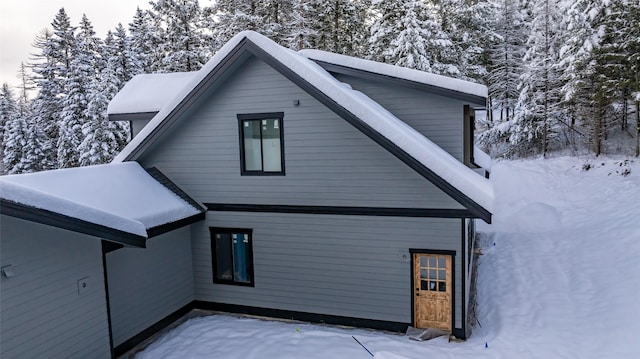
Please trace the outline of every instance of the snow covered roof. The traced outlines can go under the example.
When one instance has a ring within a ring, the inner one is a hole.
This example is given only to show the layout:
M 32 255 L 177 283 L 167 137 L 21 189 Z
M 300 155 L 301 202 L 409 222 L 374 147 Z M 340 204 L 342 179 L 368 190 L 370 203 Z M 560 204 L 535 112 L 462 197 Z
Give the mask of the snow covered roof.
M 210 74 L 224 67 L 229 57 L 236 56 L 238 47 L 247 45 L 245 50 L 278 65 L 279 71 L 285 71 L 300 83 L 304 84 L 306 90 L 327 105 L 340 112 L 341 116 L 395 155 L 411 167 L 468 208 L 481 218 L 490 221 L 493 198 L 493 188 L 489 181 L 480 176 L 427 138 L 405 123 L 367 96 L 346 86 L 313 61 L 302 55 L 279 45 L 264 36 L 252 31 L 244 31 L 233 37 L 191 78 L 182 90 L 178 92 L 123 150 L 114 160 L 115 163 L 134 160 L 169 128 L 169 123 L 177 118 L 184 109 L 181 105 L 193 100 L 192 96 L 199 96 L 204 85 L 213 78 Z M 432 77 L 427 75 L 424 79 L 433 78 L 432 83 L 452 87 L 465 85 L 467 91 L 486 96 L 486 88 L 463 81 L 450 79 L 446 80 L 439 76 Z M 397 74 L 405 76 L 406 72 L 402 68 Z M 390 71 L 386 65 L 379 67 L 385 71 Z M 374 66 L 375 62 L 366 61 Z
M 0 198 L 4 207 L 2 212 L 6 214 L 8 206 L 20 206 L 22 210 L 34 209 L 41 210 L 131 235 L 141 240 L 136 243 L 144 245 L 144 239 L 149 237 L 149 230 L 201 214 L 203 210 L 188 202 L 156 180 L 136 162 L 122 163 L 46 171 L 26 174 L 0 176 Z M 114 238 L 106 238 L 118 241 L 121 236 L 116 233 Z
M 350 68 L 377 74 L 420 83 L 426 85 L 480 97 L 485 98 L 488 96 L 488 90 L 486 86 L 480 84 L 422 71 L 364 59 L 313 49 L 306 49 L 298 52 L 302 55 L 312 60 Z
M 108 115 L 121 114 L 146 113 L 154 113 L 160 111 L 164 106 L 168 102 L 176 96 L 195 75 L 197 72 L 179 72 L 177 73 L 141 74 L 135 76 L 129 81 L 125 85 L 109 103 L 107 111 Z

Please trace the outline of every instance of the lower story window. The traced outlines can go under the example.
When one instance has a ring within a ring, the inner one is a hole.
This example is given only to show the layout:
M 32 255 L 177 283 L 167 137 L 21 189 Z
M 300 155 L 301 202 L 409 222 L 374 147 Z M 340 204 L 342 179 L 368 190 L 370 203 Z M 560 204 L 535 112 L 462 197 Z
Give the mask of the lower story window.
M 249 286 L 254 286 L 253 265 L 252 240 L 252 229 L 241 229 L 210 227 L 211 239 L 213 279 L 213 283 L 229 284 Z

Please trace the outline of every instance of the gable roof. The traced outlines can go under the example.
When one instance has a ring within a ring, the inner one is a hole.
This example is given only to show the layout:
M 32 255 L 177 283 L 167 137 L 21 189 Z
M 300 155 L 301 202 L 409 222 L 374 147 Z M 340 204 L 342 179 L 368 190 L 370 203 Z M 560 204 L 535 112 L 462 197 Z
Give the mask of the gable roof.
M 216 53 L 188 82 L 183 89 L 176 94 L 123 150 L 113 161 L 117 162 L 135 160 L 168 131 L 172 126 L 205 92 L 209 88 L 216 85 L 218 80 L 228 76 L 234 62 L 243 56 L 254 55 L 264 61 L 299 86 L 373 140 L 467 208 L 472 216 L 477 216 L 490 223 L 493 198 L 493 189 L 490 183 L 467 167 L 448 153 L 364 94 L 339 81 L 317 64 L 306 57 L 283 47 L 256 32 L 244 31 L 235 36 Z
M 136 161 L 126 163 L 102 165 L 46 171 L 26 174 L 0 176 L 0 202 L 2 214 L 46 224 L 100 237 L 124 244 L 143 247 L 146 239 L 201 219 L 204 215 L 204 209 L 192 200 L 183 197 L 163 184 L 169 181 L 156 170 L 146 172 Z
M 163 108 L 165 104 L 176 96 L 195 75 L 197 72 L 178 72 L 176 73 L 140 74 L 135 76 L 125 84 L 125 85 L 110 102 L 107 109 L 109 120 L 116 121 L 120 120 L 151 119 L 159 111 Z
M 319 64 L 328 71 L 376 79 L 386 78 L 404 85 L 434 93 L 465 100 L 478 105 L 485 106 L 488 90 L 486 86 L 480 84 L 422 71 L 364 59 L 313 49 L 300 50 L 299 53 Z

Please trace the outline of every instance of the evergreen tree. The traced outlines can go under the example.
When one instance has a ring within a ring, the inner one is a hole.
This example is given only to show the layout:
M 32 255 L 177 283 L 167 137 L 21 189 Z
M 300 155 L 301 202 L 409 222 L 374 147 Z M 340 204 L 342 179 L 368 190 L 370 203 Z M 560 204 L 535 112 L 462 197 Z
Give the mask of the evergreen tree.
M 451 51 L 448 52 L 450 62 L 455 64 L 457 68 L 461 73 L 456 77 L 480 83 L 487 83 L 487 67 L 489 63 L 489 47 L 497 38 L 495 31 L 495 20 L 498 9 L 495 2 L 489 1 L 467 0 L 445 0 L 442 7 L 443 29 L 448 35 L 452 43 Z
M 452 56 L 452 44 L 447 34 L 442 31 L 438 16 L 437 6 L 424 6 L 423 2 L 418 0 L 406 0 L 394 2 L 389 2 L 378 0 L 373 3 L 380 15 L 371 27 L 372 35 L 369 40 L 370 45 L 369 50 L 370 56 L 378 61 L 440 74 L 459 75 L 459 69 L 451 62 Z
M 361 0 L 333 0 L 329 1 L 317 0 L 312 0 L 311 7 L 315 10 L 314 15 L 315 20 L 313 26 L 316 32 L 313 42 L 313 47 L 327 51 L 354 56 L 363 56 L 367 48 L 367 31 L 366 22 L 368 14 L 369 1 Z
M 129 37 L 127 41 L 130 47 L 130 60 L 135 70 L 140 69 L 140 73 L 151 73 L 160 70 L 162 62 L 162 56 L 160 50 L 160 46 L 161 41 L 159 33 L 155 31 L 155 27 L 149 12 L 137 9 L 132 21 L 129 25 Z
M 607 94 L 609 102 L 613 108 L 608 112 L 612 115 L 608 122 L 618 124 L 617 128 L 610 128 L 616 132 L 619 130 L 622 134 L 630 133 L 630 116 L 636 106 L 631 106 L 637 101 L 634 92 L 638 91 L 638 75 L 640 56 L 640 27 L 638 19 L 640 12 L 640 5 L 637 1 L 621 0 L 612 0 L 603 3 L 599 13 L 593 17 L 593 27 L 599 29 L 600 40 L 598 45 L 594 50 L 594 57 L 600 66 L 603 86 L 603 92 Z
M 69 67 L 69 73 L 65 83 L 66 93 L 62 101 L 63 106 L 59 123 L 60 130 L 57 145 L 57 163 L 59 168 L 79 166 L 79 147 L 83 140 L 82 127 L 89 119 L 87 118 L 88 98 L 90 94 L 90 86 L 97 78 L 96 73 L 99 62 L 97 44 L 92 26 L 84 15 L 81 24 L 81 29 L 75 41 L 74 56 Z
M 23 172 L 20 165 L 22 159 L 24 155 L 24 150 L 26 143 L 27 130 L 24 118 L 19 116 L 15 100 L 12 92 L 7 83 L 4 83 L 0 95 L 0 123 L 2 131 L 2 141 L 0 144 L 0 148 L 2 148 L 3 152 L 1 173 L 5 173 L 14 174 Z
M 288 34 L 287 31 L 287 26 L 293 11 L 293 0 L 264 0 L 259 8 L 259 14 L 263 20 L 263 26 L 261 30 L 262 34 L 281 44 L 285 43 Z
M 70 62 L 71 51 L 61 50 L 70 42 L 68 39 L 62 40 L 49 30 L 45 29 L 36 37 L 33 46 L 40 51 L 34 55 L 34 63 L 30 64 L 34 74 L 33 82 L 37 84 L 38 92 L 32 104 L 33 111 L 31 123 L 42 132 L 43 138 L 41 144 L 41 150 L 44 155 L 41 165 L 41 169 L 52 169 L 57 167 L 57 145 L 59 133 L 59 124 L 62 108 L 61 99 L 65 93 L 65 80 L 68 73 L 67 63 Z M 73 31 L 65 17 L 64 8 L 57 14 L 55 24 L 62 24 L 63 28 L 57 28 L 58 32 L 63 35 Z M 64 56 L 68 53 L 69 58 Z
M 105 43 L 103 47 L 103 57 L 107 65 L 105 66 L 110 66 L 118 80 L 116 84 L 117 88 L 120 88 L 135 75 L 144 73 L 144 64 L 137 55 L 131 44 L 132 38 L 126 34 L 126 29 L 119 23 L 114 32 L 109 31 L 105 39 Z
M 23 63 L 19 72 L 20 86 L 20 91 L 17 100 L 17 116 L 23 119 L 26 133 L 25 144 L 23 148 L 23 155 L 19 167 L 22 172 L 36 172 L 42 170 L 46 161 L 46 157 L 43 151 L 43 143 L 45 143 L 46 139 L 37 123 L 32 111 L 32 103 L 29 101 L 27 92 L 33 88 L 29 77 L 26 71 L 26 66 Z
M 491 106 L 490 111 L 500 111 L 500 122 L 508 121 L 512 118 L 515 106 L 519 93 L 518 88 L 519 78 L 522 72 L 523 58 L 525 51 L 524 46 L 528 32 L 524 19 L 525 10 L 519 0 L 501 0 L 499 13 L 496 22 L 496 40 L 489 49 L 489 64 L 487 77 Z
M 310 0 L 293 0 L 291 15 L 289 21 L 286 25 L 286 36 L 284 40 L 284 46 L 288 47 L 294 50 L 299 50 L 313 47 L 312 43 L 313 37 L 317 36 L 317 31 L 313 29 L 312 25 L 313 21 L 313 15 L 315 12 Z
M 380 58 L 385 62 L 399 66 L 431 72 L 432 70 L 433 59 L 427 49 L 428 38 L 433 32 L 428 30 L 437 30 L 438 25 L 433 22 L 423 20 L 426 9 L 423 9 L 421 1 L 407 0 L 409 1 L 396 2 L 397 9 L 401 11 L 389 29 L 390 40 L 388 48 L 382 48 L 375 46 L 374 48 L 382 51 Z M 386 30 L 381 26 L 376 29 L 384 31 Z
M 118 123 L 108 121 L 107 110 L 108 103 L 115 95 L 118 91 L 118 85 L 120 80 L 116 71 L 112 66 L 119 62 L 110 62 L 111 66 L 107 66 L 103 71 L 99 79 L 93 82 L 90 89 L 88 103 L 86 112 L 87 116 L 87 120 L 81 127 L 83 139 L 79 146 L 79 161 L 81 166 L 98 164 L 109 163 L 118 152 L 123 148 L 127 141 L 128 136 L 122 125 Z
M 531 26 L 531 30 L 527 44 L 527 50 L 523 60 L 525 64 L 523 73 L 520 77 L 520 91 L 509 139 L 510 145 L 518 147 L 518 151 L 528 153 L 537 149 L 544 155 L 547 153 L 550 141 L 559 134 L 557 126 L 560 122 L 564 122 L 560 112 L 560 72 L 557 65 L 560 46 L 562 46 L 562 38 L 557 25 L 561 22 L 556 0 L 537 0 L 533 5 L 533 20 Z
M 251 30 L 263 33 L 265 20 L 261 15 L 265 13 L 260 8 L 263 2 L 255 0 L 240 1 L 232 0 L 218 0 L 215 4 L 207 9 L 207 23 L 213 30 L 213 36 L 215 40 L 215 50 L 216 50 L 239 32 L 247 30 Z
M 2 90 L 0 93 L 0 153 L 3 153 L 3 159 L 7 155 L 4 155 L 4 141 L 5 143 L 4 135 L 7 125 L 11 123 L 15 117 L 16 109 L 14 101 L 8 84 L 3 82 Z M 4 174 L 6 173 L 4 165 L 0 163 L 0 175 Z
M 192 71 L 199 70 L 207 60 L 209 54 L 205 47 L 205 38 L 202 23 L 202 11 L 197 0 L 160 0 L 151 3 L 152 7 L 150 14 L 160 26 L 155 29 L 161 31 L 161 37 L 163 41 L 159 44 L 162 55 L 162 71 L 167 72 Z

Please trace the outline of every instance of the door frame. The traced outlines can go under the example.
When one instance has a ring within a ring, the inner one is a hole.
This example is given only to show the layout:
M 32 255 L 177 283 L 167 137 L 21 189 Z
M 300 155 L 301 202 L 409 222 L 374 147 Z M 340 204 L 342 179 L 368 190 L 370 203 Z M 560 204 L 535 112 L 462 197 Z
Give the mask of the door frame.
M 411 260 L 410 261 L 410 268 L 411 284 L 410 288 L 411 302 L 411 325 L 415 328 L 415 294 L 414 290 L 415 286 L 414 261 L 414 254 L 422 254 L 445 255 L 451 256 L 452 285 L 451 298 L 451 333 L 452 335 L 456 327 L 455 321 L 455 317 L 456 295 L 455 297 L 456 285 L 455 258 L 456 252 L 455 250 L 443 250 L 410 248 L 409 251 Z

